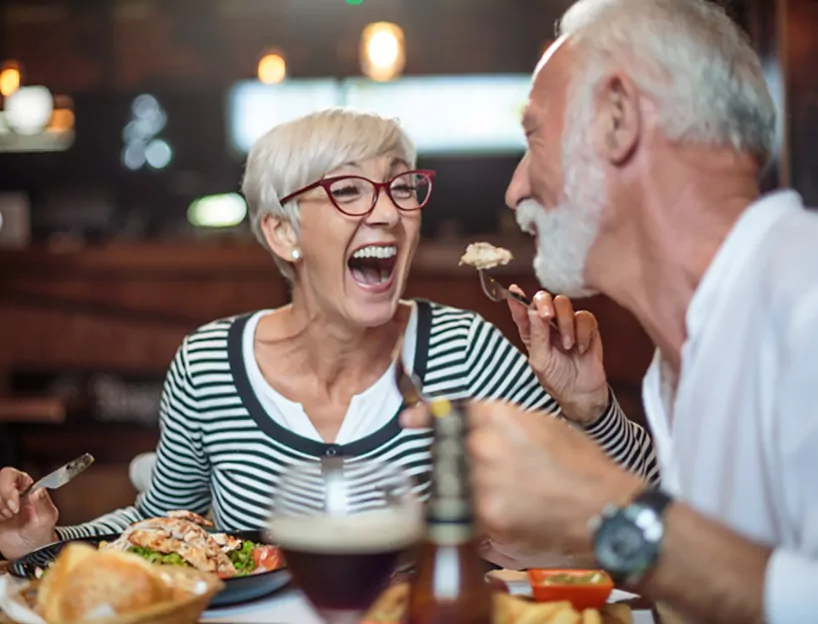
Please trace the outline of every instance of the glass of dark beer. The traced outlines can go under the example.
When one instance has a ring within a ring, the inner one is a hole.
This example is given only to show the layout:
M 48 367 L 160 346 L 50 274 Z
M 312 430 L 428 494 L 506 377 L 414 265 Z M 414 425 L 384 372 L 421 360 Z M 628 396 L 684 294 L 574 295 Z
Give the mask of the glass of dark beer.
M 400 469 L 378 462 L 357 458 L 330 458 L 323 461 L 293 466 L 281 478 L 277 488 L 267 534 L 269 540 L 280 547 L 293 579 L 328 624 L 357 623 L 388 584 L 403 554 L 417 545 L 423 537 L 423 517 L 421 505 L 412 491 L 411 481 Z

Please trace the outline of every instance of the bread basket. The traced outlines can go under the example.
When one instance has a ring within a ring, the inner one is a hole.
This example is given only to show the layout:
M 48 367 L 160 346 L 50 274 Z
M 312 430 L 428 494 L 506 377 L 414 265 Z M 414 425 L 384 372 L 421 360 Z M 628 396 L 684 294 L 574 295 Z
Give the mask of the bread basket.
M 166 566 L 161 570 L 161 577 L 172 590 L 171 598 L 148 606 L 142 609 L 105 617 L 82 621 L 67 621 L 51 620 L 46 624 L 195 624 L 212 599 L 225 585 L 214 575 L 186 567 Z M 27 611 L 26 617 L 19 617 L 22 611 L 16 610 L 17 616 L 11 621 L 46 623 L 36 612 L 34 608 L 40 581 L 27 582 L 16 588 L 17 595 L 13 598 L 17 606 Z

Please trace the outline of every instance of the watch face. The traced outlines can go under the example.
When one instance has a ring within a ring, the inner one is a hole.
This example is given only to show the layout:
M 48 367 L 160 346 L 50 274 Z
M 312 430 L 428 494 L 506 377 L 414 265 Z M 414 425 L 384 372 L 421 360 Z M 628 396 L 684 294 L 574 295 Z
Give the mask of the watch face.
M 650 564 L 656 554 L 656 545 L 645 539 L 644 531 L 629 519 L 619 514 L 603 523 L 596 534 L 595 543 L 595 555 L 602 568 L 615 575 L 630 575 L 641 571 Z

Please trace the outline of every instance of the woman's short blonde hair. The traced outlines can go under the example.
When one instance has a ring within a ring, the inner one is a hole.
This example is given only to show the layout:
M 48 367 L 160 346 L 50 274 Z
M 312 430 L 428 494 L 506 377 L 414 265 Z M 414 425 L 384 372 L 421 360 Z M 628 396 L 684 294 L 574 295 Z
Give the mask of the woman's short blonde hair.
M 247 202 L 250 225 L 255 236 L 266 249 L 270 250 L 261 228 L 263 217 L 269 214 L 289 222 L 298 234 L 299 210 L 297 198 L 282 206 L 279 199 L 325 176 L 328 172 L 352 161 L 359 162 L 385 154 L 394 153 L 414 168 L 416 161 L 415 146 L 396 120 L 385 118 L 376 114 L 344 108 L 333 108 L 316 112 L 276 126 L 259 139 L 250 150 L 242 183 L 242 191 Z M 283 276 L 291 283 L 294 278 L 294 272 L 290 263 L 274 254 L 274 259 Z

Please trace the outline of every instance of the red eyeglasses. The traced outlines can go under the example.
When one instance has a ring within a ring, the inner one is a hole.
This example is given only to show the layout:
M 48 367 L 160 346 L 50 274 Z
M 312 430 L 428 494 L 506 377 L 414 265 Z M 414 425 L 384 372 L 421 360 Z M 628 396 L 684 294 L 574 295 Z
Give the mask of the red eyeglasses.
M 282 205 L 292 200 L 299 195 L 319 187 L 323 188 L 333 205 L 341 212 L 349 216 L 366 216 L 375 208 L 381 191 L 384 190 L 389 198 L 397 208 L 403 211 L 416 211 L 426 205 L 430 196 L 435 172 L 431 170 L 411 170 L 397 175 L 385 182 L 376 182 L 362 176 L 346 175 L 321 179 L 286 196 L 279 201 Z

